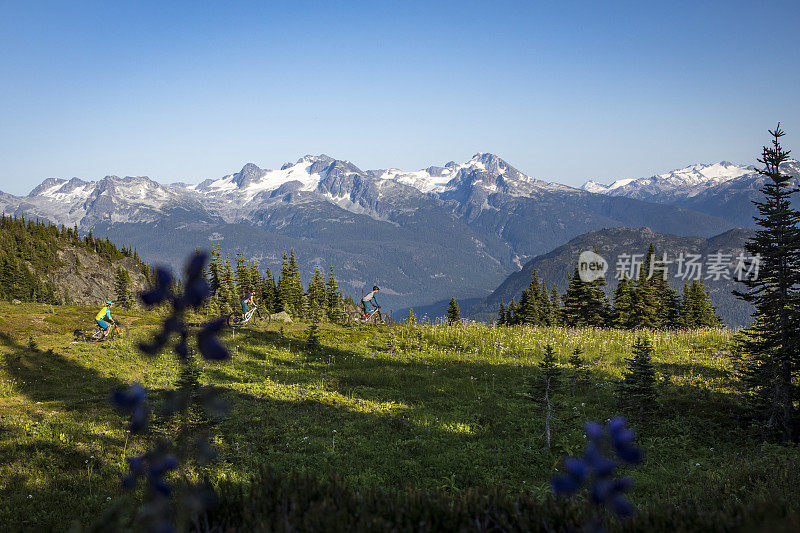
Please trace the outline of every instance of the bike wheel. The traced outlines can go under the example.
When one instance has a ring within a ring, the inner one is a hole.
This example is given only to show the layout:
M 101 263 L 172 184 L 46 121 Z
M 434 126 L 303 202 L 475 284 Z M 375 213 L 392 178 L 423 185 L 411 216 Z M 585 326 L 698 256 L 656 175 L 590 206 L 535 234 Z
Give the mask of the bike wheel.
M 232 328 L 237 327 L 241 325 L 241 315 L 237 313 L 232 313 L 228 315 L 227 320 L 227 325 Z
M 357 312 L 353 312 L 348 315 L 348 323 L 350 326 L 354 326 L 362 323 L 362 320 L 361 313 L 356 311 Z
M 102 331 L 97 328 L 89 328 L 84 331 L 82 338 L 86 342 L 97 342 L 102 339 Z
M 383 325 L 387 325 L 391 324 L 391 320 L 390 316 L 384 313 L 380 313 L 377 323 Z
M 261 315 L 259 311 L 256 312 L 252 317 L 253 324 L 257 327 L 262 327 L 269 323 L 269 316 L 265 317 Z
M 123 325 L 117 325 L 113 331 L 113 339 L 119 339 L 123 340 L 128 337 L 129 331 L 127 327 Z

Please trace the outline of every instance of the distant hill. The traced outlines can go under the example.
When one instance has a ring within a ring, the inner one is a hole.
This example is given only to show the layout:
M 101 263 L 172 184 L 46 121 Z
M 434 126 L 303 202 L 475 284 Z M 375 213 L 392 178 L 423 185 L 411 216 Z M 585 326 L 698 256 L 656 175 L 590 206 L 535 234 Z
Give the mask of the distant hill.
M 669 259 L 675 259 L 679 253 L 702 255 L 704 264 L 709 255 L 720 251 L 735 257 L 743 250 L 744 242 L 754 235 L 754 230 L 744 229 L 734 229 L 711 238 L 687 237 L 658 233 L 648 228 L 608 228 L 578 236 L 567 243 L 546 254 L 538 256 L 526 263 L 521 270 L 512 274 L 490 295 L 482 299 L 466 310 L 462 309 L 462 315 L 475 319 L 484 320 L 495 317 L 501 300 L 507 304 L 513 299 L 518 301 L 523 290 L 528 287 L 532 271 L 536 269 L 540 278 L 546 281 L 548 288 L 555 284 L 560 294 L 565 292 L 569 277 L 574 270 L 581 252 L 594 249 L 609 262 L 609 271 L 606 275 L 607 293 L 610 298 L 618 282 L 614 273 L 617 257 L 621 254 L 645 254 L 650 243 L 654 243 L 658 255 L 666 252 Z M 725 324 L 731 327 L 748 325 L 751 320 L 749 305 L 734 297 L 730 292 L 739 284 L 730 280 L 703 279 L 711 291 L 711 298 Z M 670 267 L 669 283 L 681 294 L 684 280 L 674 277 L 678 269 L 673 263 Z
M 115 281 L 117 269 L 122 268 L 127 271 L 131 279 L 129 288 L 134 292 L 145 288 L 148 266 L 130 249 L 118 247 L 106 239 L 101 239 L 91 235 L 81 236 L 75 228 L 59 227 L 41 221 L 26 221 L 22 219 L 3 215 L 0 219 L 0 299 L 11 301 L 97 305 L 115 297 Z

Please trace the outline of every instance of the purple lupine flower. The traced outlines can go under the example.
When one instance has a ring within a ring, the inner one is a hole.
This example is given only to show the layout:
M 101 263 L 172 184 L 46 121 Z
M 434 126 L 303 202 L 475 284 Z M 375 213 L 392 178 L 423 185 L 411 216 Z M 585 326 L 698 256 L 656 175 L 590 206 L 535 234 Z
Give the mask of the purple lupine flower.
M 225 324 L 225 318 L 220 318 L 205 325 L 198 334 L 197 339 L 198 349 L 203 357 L 208 360 L 224 360 L 230 358 L 230 354 L 215 336 L 218 331 L 222 329 Z
M 551 483 L 554 493 L 558 496 L 570 496 L 576 494 L 587 480 L 590 499 L 597 505 L 606 507 L 621 518 L 629 517 L 636 511 L 623 494 L 634 484 L 629 477 L 613 478 L 618 466 L 617 461 L 604 455 L 605 450 L 613 451 L 620 463 L 637 464 L 642 461 L 642 452 L 634 445 L 635 433 L 628 428 L 624 418 L 616 417 L 608 422 L 605 428 L 599 423 L 590 421 L 584 425 L 588 441 L 582 458 L 569 457 L 564 460 L 565 474 L 552 478 Z
M 144 305 L 150 307 L 161 303 L 168 299 L 172 283 L 172 275 L 170 271 L 163 267 L 157 267 L 155 275 L 155 286 L 150 290 L 140 294 L 140 298 Z
M 144 388 L 140 383 L 136 382 L 131 385 L 128 389 L 117 389 L 112 394 L 112 403 L 119 408 L 130 411 L 136 406 L 144 402 L 146 398 L 146 392 Z
M 188 307 L 199 309 L 210 294 L 210 288 L 202 272 L 208 256 L 204 253 L 200 253 L 189 259 L 184 271 L 186 275 L 183 295 L 173 294 L 173 277 L 170 271 L 159 267 L 155 272 L 154 286 L 139 296 L 147 307 L 165 303 L 171 306 L 171 312 L 152 339 L 139 345 L 140 351 L 154 356 L 161 353 L 175 335 L 180 338 L 173 348 L 182 365 L 188 364 L 192 356 L 189 346 L 189 330 L 185 321 L 185 312 Z M 157 505 L 150 511 L 147 528 L 152 531 L 172 532 L 175 528 L 168 522 L 173 513 L 168 500 L 174 491 L 165 477 L 179 466 L 177 458 L 167 451 L 174 448 L 173 443 L 165 439 L 154 449 L 142 456 L 128 458 L 129 472 L 121 479 L 123 487 L 130 489 L 135 488 L 140 477 L 147 477 L 150 497 Z M 132 432 L 143 432 L 146 428 L 149 411 L 144 387 L 137 383 L 126 389 L 115 391 L 112 395 L 113 403 L 130 414 L 130 427 Z M 207 360 L 220 360 L 229 358 L 230 354 L 215 336 L 224 327 L 224 318 L 204 325 L 196 335 L 198 351 Z M 181 390 L 168 393 L 164 411 L 167 416 L 173 416 L 179 411 L 188 409 L 189 405 L 181 399 L 191 387 L 199 386 L 195 377 L 181 384 Z M 217 454 L 203 436 L 197 435 L 189 448 L 195 449 L 201 463 L 211 459 Z M 204 407 L 210 412 L 218 408 L 220 401 L 211 393 L 201 395 Z M 195 512 L 212 507 L 212 497 L 195 498 Z
M 187 264 L 184 271 L 187 277 L 187 283 L 193 281 L 201 276 L 204 267 L 208 258 L 208 254 L 205 252 L 199 252 L 192 257 Z
M 194 280 L 186 286 L 183 298 L 186 305 L 195 309 L 201 307 L 203 303 L 210 293 L 210 287 L 207 281 L 203 278 L 199 278 Z

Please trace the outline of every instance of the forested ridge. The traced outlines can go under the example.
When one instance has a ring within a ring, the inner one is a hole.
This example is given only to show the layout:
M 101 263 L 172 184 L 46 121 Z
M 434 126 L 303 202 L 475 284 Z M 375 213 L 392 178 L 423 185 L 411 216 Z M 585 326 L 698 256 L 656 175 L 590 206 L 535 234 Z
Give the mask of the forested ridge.
M 118 246 L 107 239 L 96 237 L 90 232 L 82 236 L 76 227 L 57 226 L 41 220 L 26 220 L 22 217 L 4 215 L 0 217 L 0 299 L 57 304 L 70 302 L 69 291 L 53 281 L 53 275 L 59 268 L 67 266 L 58 252 L 69 249 L 82 251 L 110 263 L 128 258 L 133 260 L 141 275 L 148 278 L 150 269 L 139 257 L 134 249 Z M 74 268 L 80 273 L 85 267 L 76 258 Z M 111 277 L 118 274 L 111 268 L 107 274 Z M 95 272 L 84 272 L 85 275 L 106 274 Z

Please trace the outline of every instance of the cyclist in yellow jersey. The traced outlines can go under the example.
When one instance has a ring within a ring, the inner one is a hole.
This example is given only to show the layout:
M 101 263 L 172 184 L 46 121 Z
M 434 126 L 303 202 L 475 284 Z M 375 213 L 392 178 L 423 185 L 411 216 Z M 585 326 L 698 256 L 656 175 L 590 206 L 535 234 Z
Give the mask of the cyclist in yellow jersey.
M 106 304 L 96 315 L 95 319 L 99 327 L 101 327 L 104 331 L 104 336 L 107 336 L 109 331 L 109 322 L 113 322 L 111 315 L 110 310 L 114 303 L 113 301 L 106 301 L 105 304 Z

